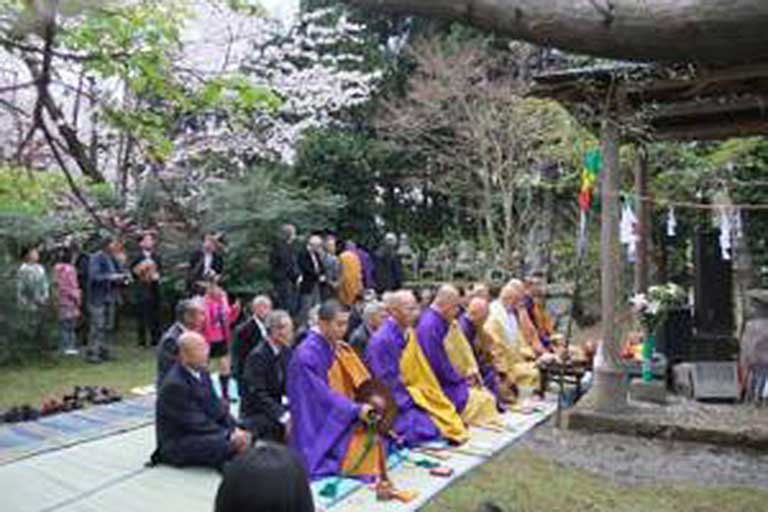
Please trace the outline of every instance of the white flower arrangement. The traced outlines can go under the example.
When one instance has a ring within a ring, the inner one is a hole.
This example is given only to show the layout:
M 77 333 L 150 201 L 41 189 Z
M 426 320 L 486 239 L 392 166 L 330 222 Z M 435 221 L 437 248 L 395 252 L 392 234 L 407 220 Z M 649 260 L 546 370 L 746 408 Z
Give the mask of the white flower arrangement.
M 629 301 L 632 305 L 635 312 L 638 316 L 645 329 L 647 334 L 653 333 L 656 329 L 664 320 L 669 310 L 678 307 L 685 305 L 686 299 L 686 293 L 680 286 L 674 283 L 665 283 L 667 284 L 653 286 L 649 288 L 647 294 L 636 294 Z

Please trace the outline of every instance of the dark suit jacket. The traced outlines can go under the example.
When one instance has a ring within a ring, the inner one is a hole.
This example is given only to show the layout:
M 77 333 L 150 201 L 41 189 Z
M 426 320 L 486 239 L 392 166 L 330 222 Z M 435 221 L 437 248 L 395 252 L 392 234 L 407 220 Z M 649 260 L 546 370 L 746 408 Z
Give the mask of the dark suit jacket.
M 232 366 L 232 373 L 239 382 L 241 379 L 246 360 L 250 352 L 261 343 L 264 339 L 262 332 L 252 315 L 247 320 L 236 327 L 234 339 L 231 346 Z
M 386 291 L 397 290 L 402 287 L 403 279 L 403 270 L 400 256 L 392 248 L 384 247 L 379 250 L 375 255 L 375 266 L 377 290 L 380 294 Z
M 144 260 L 144 255 L 142 251 L 131 261 L 129 269 L 134 277 L 139 300 L 147 300 L 158 301 L 160 290 L 159 281 L 155 281 L 148 283 L 141 282 L 133 269 Z M 157 267 L 158 272 L 162 272 L 162 261 L 157 253 L 152 253 L 151 256 Z
M 271 281 L 276 284 L 285 283 L 291 283 L 295 284 L 300 274 L 292 244 L 289 244 L 284 241 L 277 241 L 273 247 L 270 256 Z
M 305 248 L 299 253 L 298 260 L 298 265 L 302 276 L 302 280 L 299 290 L 301 294 L 309 294 L 320 282 L 321 276 L 325 276 L 325 272 L 324 268 L 322 255 L 316 255 L 317 269 L 314 264 L 311 256 L 309 250 Z
M 193 291 L 197 283 L 205 279 L 204 272 L 204 253 L 202 249 L 199 249 L 194 252 L 190 260 L 187 278 L 187 285 L 188 291 Z M 212 258 L 211 265 L 211 269 L 219 275 L 222 275 L 224 270 L 224 263 L 223 258 L 218 252 L 214 252 Z
M 291 347 L 284 347 L 277 357 L 268 342 L 264 341 L 251 351 L 246 360 L 242 376 L 243 388 L 241 392 L 241 404 L 240 415 L 246 423 L 255 421 L 259 423 L 280 424 L 280 418 L 289 410 L 282 402 L 282 398 L 286 395 L 286 382 L 287 368 L 292 352 Z
M 156 388 L 159 390 L 164 379 L 167 374 L 177 361 L 179 349 L 178 346 L 178 339 L 185 330 L 181 323 L 176 322 L 164 332 L 157 346 L 157 371 Z
M 199 380 L 180 364 L 176 364 L 170 369 L 159 390 L 156 405 L 156 419 L 157 453 L 159 461 L 178 466 L 197 465 L 219 467 L 233 455 L 228 439 L 237 424 L 214 391 L 210 377 L 207 372 L 203 371 Z

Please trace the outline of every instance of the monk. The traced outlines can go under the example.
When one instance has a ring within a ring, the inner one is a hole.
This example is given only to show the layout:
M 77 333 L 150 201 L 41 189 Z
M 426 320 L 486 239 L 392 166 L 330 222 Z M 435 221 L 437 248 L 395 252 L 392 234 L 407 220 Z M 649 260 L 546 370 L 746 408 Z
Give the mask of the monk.
M 421 316 L 416 331 L 417 339 L 434 373 L 444 392 L 452 402 L 466 424 L 483 426 L 500 423 L 495 397 L 485 388 L 477 377 L 479 373 L 477 364 L 469 344 L 459 328 L 456 321 L 459 312 L 460 294 L 453 285 L 442 285 L 438 290 L 431 305 Z
M 375 479 L 385 472 L 385 450 L 383 444 L 368 426 L 375 413 L 371 405 L 358 403 L 353 400 L 356 389 L 371 378 L 366 368 L 353 349 L 342 341 L 347 325 L 349 315 L 337 301 L 328 301 L 320 306 L 318 314 L 318 326 L 312 329 L 302 343 L 295 351 L 287 370 L 287 391 L 291 421 L 289 444 L 298 456 L 312 479 L 335 475 Z
M 544 285 L 542 277 L 537 274 L 533 274 L 525 279 L 525 289 L 526 295 L 525 302 L 526 310 L 537 332 L 540 343 L 545 350 L 554 351 L 556 341 L 558 337 L 554 328 L 554 323 L 547 310 L 544 303 Z
M 493 367 L 492 352 L 492 341 L 485 330 L 485 324 L 489 315 L 489 302 L 481 296 L 475 296 L 469 300 L 466 311 L 460 314 L 458 321 L 461 330 L 471 347 L 478 365 L 479 378 L 487 389 L 493 393 L 497 400 L 497 406 L 502 407 L 504 401 L 500 391 L 501 379 Z M 504 390 L 510 386 L 502 386 Z
M 398 437 L 409 447 L 417 446 L 421 443 L 442 437 L 456 444 L 465 442 L 468 438 L 468 433 L 454 405 L 443 392 L 416 339 L 413 327 L 420 309 L 413 292 L 401 290 L 385 294 L 385 308 L 389 316 L 368 343 L 367 363 L 374 377 L 390 389 L 398 409 L 398 413 L 393 427 Z
M 549 352 L 546 356 L 536 335 L 535 329 L 527 314 L 524 303 L 525 295 L 524 284 L 519 280 L 513 279 L 502 288 L 498 299 L 491 304 L 489 317 L 486 323 L 486 329 L 493 340 L 494 363 L 498 372 L 511 376 L 518 387 L 536 388 L 539 384 L 540 374 L 537 364 L 545 364 L 555 356 Z
M 364 287 L 363 282 L 363 268 L 362 263 L 356 249 L 356 245 L 352 242 L 347 242 L 345 249 L 339 257 L 340 272 L 338 298 L 341 303 L 346 306 L 352 306 L 358 299 L 362 295 Z

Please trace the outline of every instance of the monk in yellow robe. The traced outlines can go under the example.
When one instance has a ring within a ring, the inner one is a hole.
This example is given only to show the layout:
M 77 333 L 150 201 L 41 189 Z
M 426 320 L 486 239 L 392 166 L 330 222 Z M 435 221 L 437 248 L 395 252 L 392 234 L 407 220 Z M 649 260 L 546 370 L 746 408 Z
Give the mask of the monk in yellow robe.
M 523 300 L 525 296 L 522 282 L 518 280 L 512 280 L 502 288 L 498 299 L 491 304 L 489 317 L 486 323 L 486 329 L 493 342 L 492 348 L 494 365 L 497 371 L 513 378 L 516 385 L 531 388 L 539 386 L 540 374 L 537 365 L 538 356 L 536 352 L 533 336 L 536 332 L 524 310 Z
M 346 306 L 350 306 L 354 304 L 362 294 L 364 287 L 362 262 L 356 252 L 354 243 L 347 242 L 345 249 L 339 257 L 340 269 L 339 289 L 338 296 L 340 302 Z

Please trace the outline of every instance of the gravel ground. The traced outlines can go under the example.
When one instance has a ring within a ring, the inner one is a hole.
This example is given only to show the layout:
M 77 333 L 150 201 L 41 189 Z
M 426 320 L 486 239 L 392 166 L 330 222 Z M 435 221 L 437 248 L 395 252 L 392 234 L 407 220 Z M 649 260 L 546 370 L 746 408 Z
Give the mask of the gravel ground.
M 549 425 L 544 425 L 529 434 L 525 440 L 517 446 L 521 449 L 530 449 L 537 455 L 554 460 L 567 467 L 584 469 L 609 479 L 615 483 L 629 485 L 635 484 L 650 485 L 682 483 L 708 487 L 744 487 L 768 489 L 768 454 L 743 451 L 738 449 L 703 444 L 663 441 L 611 434 L 597 434 L 557 429 Z

